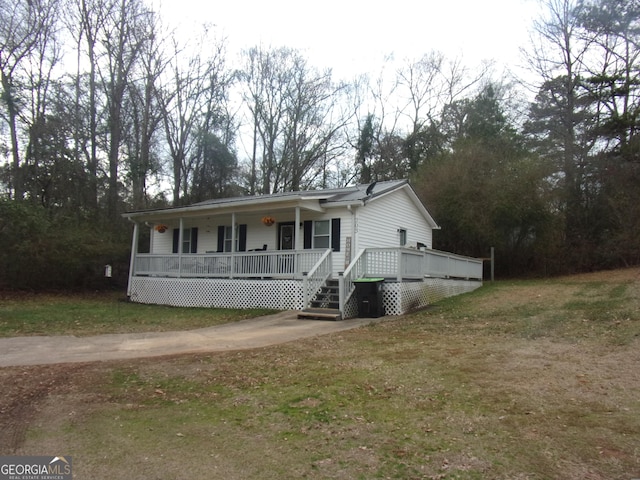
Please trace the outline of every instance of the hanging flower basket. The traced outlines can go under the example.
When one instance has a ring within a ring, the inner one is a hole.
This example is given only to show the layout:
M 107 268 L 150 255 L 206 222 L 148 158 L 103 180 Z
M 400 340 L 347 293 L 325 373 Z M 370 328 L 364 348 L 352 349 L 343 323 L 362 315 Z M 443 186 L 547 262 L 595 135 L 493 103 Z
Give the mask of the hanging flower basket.
M 166 225 L 162 224 L 157 224 L 159 225 L 155 225 L 154 229 L 158 232 L 160 233 L 164 233 L 168 228 Z
M 270 216 L 266 216 L 262 218 L 262 223 L 267 226 L 271 226 L 275 224 L 275 218 L 274 218 Z

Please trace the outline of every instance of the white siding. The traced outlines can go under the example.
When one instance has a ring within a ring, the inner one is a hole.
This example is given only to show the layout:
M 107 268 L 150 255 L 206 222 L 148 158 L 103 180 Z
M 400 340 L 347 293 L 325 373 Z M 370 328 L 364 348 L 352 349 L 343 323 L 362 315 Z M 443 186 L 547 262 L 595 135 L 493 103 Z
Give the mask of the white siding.
M 353 223 L 352 216 L 345 207 L 330 209 L 325 213 L 321 214 L 308 212 L 302 212 L 301 217 L 301 221 L 310 220 L 316 221 L 329 220 L 340 218 L 340 251 L 334 252 L 332 256 L 334 276 L 345 270 L 345 262 L 346 238 L 352 236 L 352 227 Z M 305 235 L 303 229 L 299 229 L 298 232 L 301 236 Z M 353 258 L 354 253 L 352 248 L 351 258 Z M 354 241 L 352 237 L 352 242 Z
M 416 247 L 418 242 L 425 244 L 428 248 L 432 248 L 432 229 L 407 193 L 402 189 L 374 199 L 369 202 L 364 206 L 357 209 L 358 251 L 365 248 L 386 247 L 400 247 L 399 229 L 405 229 L 407 233 L 407 247 Z
M 295 222 L 295 212 L 289 211 L 273 215 L 276 220 L 276 224 L 266 227 L 261 220 L 265 214 L 245 215 L 237 215 L 236 224 L 247 224 L 247 250 L 261 249 L 266 244 L 269 251 L 278 250 L 278 223 Z M 352 236 L 352 215 L 344 208 L 336 208 L 322 214 L 306 211 L 301 212 L 300 221 L 341 219 L 341 231 L 340 252 L 336 252 L 334 259 L 334 269 L 336 273 L 344 270 L 346 236 Z M 222 217 L 205 217 L 198 219 L 190 219 L 184 222 L 184 228 L 198 227 L 198 253 L 216 252 L 218 243 L 218 226 L 231 225 L 231 221 Z M 173 242 L 173 229 L 178 228 L 178 224 L 165 223 L 168 227 L 165 233 L 160 233 L 152 229 L 151 253 L 162 254 L 172 254 Z M 302 249 L 304 232 L 303 226 L 298 226 L 296 233 L 299 237 L 299 244 Z
M 310 220 L 330 220 L 340 217 L 341 229 L 340 251 L 333 254 L 334 275 L 345 269 L 346 239 L 351 236 L 351 260 L 360 249 L 382 247 L 400 247 L 400 229 L 406 230 L 407 247 L 416 247 L 419 242 L 432 249 L 432 229 L 419 208 L 405 189 L 399 189 L 382 196 L 373 198 L 363 206 L 353 207 L 350 212 L 345 206 L 329 208 L 323 213 L 306 210 L 300 210 L 300 223 L 297 227 L 298 245 L 302 248 L 304 235 L 303 222 Z M 261 249 L 266 244 L 269 251 L 278 250 L 278 223 L 295 222 L 295 211 L 290 209 L 280 211 L 239 214 L 235 217 L 236 224 L 247 224 L 247 250 Z M 231 215 L 213 216 L 207 217 L 189 218 L 184 221 L 184 228 L 198 227 L 198 253 L 216 252 L 218 243 L 218 226 L 231 225 Z M 152 229 L 151 253 L 168 254 L 172 252 L 173 238 L 173 229 L 178 227 L 179 222 L 166 223 L 168 230 L 162 234 Z M 277 222 L 272 226 L 263 225 L 261 219 L 266 214 L 272 215 Z
M 157 254 L 168 254 L 172 253 L 173 241 L 173 227 L 169 226 L 164 233 L 160 233 L 154 229 L 151 230 L 151 243 L 150 252 Z
M 238 218 L 236 223 L 241 224 L 247 224 L 247 250 L 261 248 L 266 244 L 269 250 L 275 250 L 277 247 L 277 226 L 267 227 L 261 223 L 261 216 L 243 216 L 242 218 Z M 198 253 L 216 252 L 218 245 L 218 227 L 232 224 L 221 217 L 211 217 L 213 218 L 190 219 L 184 222 L 184 228 L 198 227 Z M 165 233 L 160 233 L 152 229 L 151 248 L 151 253 L 162 254 L 168 254 L 172 252 L 173 244 L 173 232 L 174 228 L 178 228 L 178 224 L 167 224 L 168 228 Z

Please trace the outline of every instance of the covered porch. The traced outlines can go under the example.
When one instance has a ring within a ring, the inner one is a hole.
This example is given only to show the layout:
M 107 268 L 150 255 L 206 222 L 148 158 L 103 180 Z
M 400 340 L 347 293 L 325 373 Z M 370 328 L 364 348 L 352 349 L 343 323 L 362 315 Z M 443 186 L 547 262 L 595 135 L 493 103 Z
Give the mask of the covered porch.
M 139 253 L 133 256 L 128 295 L 133 301 L 183 306 L 234 308 L 271 308 L 283 310 L 304 310 L 316 299 L 330 280 L 337 285 L 335 308 L 343 319 L 358 316 L 355 295 L 355 280 L 365 277 L 384 278 L 385 306 L 386 314 L 401 314 L 411 309 L 426 305 L 441 297 L 472 290 L 482 285 L 482 260 L 428 249 L 420 250 L 409 248 L 372 248 L 361 250 L 344 270 L 334 275 L 334 253 L 329 249 L 191 254 L 186 253 L 168 254 L 153 254 Z

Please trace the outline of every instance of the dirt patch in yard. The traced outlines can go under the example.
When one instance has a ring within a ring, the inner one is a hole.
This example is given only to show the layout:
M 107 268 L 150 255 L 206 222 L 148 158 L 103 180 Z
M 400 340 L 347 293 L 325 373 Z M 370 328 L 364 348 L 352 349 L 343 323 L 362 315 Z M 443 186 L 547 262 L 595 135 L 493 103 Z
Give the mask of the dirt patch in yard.
M 19 451 L 25 440 L 26 431 L 39 416 L 42 405 L 52 397 L 64 398 L 73 391 L 91 385 L 81 380 L 92 368 L 86 365 L 59 365 L 0 369 L 0 383 L 2 387 L 0 398 L 0 451 L 6 454 L 14 454 Z M 39 421 L 49 422 L 51 418 L 44 418 Z

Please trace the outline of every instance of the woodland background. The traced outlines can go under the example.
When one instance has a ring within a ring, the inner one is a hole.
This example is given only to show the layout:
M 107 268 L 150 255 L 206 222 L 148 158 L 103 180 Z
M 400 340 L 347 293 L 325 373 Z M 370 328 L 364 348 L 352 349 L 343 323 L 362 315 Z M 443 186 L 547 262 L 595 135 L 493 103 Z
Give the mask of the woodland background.
M 0 0 L 0 289 L 104 288 L 103 265 L 112 264 L 116 273 L 115 287 L 127 276 L 131 226 L 119 216 L 123 211 L 186 204 L 211 198 L 341 186 L 407 177 L 442 229 L 436 233 L 434 248 L 485 258 L 492 246 L 496 248 L 498 276 L 542 276 L 639 264 L 640 260 L 640 1 L 636 0 L 540 0 L 542 14 L 531 26 L 531 42 L 522 54 L 528 70 L 518 78 L 487 63 L 472 67 L 426 47 L 423 57 L 393 63 L 377 75 L 365 74 L 347 80 L 334 78 L 331 70 L 317 68 L 299 51 L 286 46 L 249 48 L 238 57 L 227 54 L 226 42 L 210 24 L 186 39 L 168 29 L 161 16 L 141 0 Z

